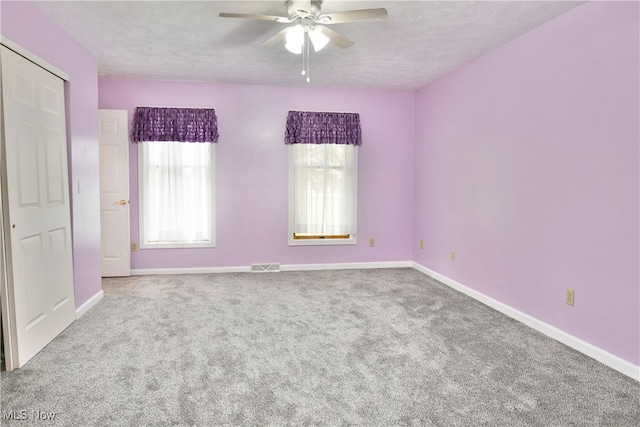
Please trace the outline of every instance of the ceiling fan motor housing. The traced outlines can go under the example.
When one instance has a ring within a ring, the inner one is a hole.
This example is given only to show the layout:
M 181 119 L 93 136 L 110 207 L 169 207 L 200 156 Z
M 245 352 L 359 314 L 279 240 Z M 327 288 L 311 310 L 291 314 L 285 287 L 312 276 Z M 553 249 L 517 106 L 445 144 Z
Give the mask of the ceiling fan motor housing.
M 300 9 L 300 2 L 295 0 L 287 0 L 287 10 L 289 17 L 293 18 L 298 17 L 304 18 L 309 17 L 313 18 L 317 17 L 321 9 L 322 4 L 324 0 L 312 0 L 310 3 L 310 10 L 306 10 Z

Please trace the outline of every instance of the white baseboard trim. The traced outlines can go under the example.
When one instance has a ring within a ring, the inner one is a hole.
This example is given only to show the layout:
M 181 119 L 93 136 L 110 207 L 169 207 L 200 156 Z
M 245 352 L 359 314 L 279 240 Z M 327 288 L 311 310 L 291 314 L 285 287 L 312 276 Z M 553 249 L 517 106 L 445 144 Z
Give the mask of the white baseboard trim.
M 170 268 L 148 269 L 139 269 L 131 270 L 131 276 L 150 275 L 171 275 L 194 274 L 224 273 L 250 272 L 250 266 L 236 266 L 234 267 L 214 267 L 192 268 Z
M 411 261 L 399 261 L 395 262 L 373 262 L 351 263 L 304 264 L 288 264 L 280 265 L 280 271 L 301 271 L 324 270 L 359 269 L 392 268 L 411 268 L 413 265 Z M 139 269 L 131 270 L 131 275 L 135 276 L 144 275 L 192 274 L 223 273 L 251 272 L 251 266 L 236 266 L 234 267 L 217 267 L 195 268 Z
M 80 306 L 80 307 L 76 308 L 76 320 L 81 317 L 94 306 L 104 297 L 104 293 L 102 289 L 101 290 Z
M 412 261 L 394 261 L 392 262 L 371 262 L 349 263 L 337 263 L 315 264 L 286 264 L 280 266 L 281 271 L 307 271 L 330 270 L 359 269 L 399 268 L 412 268 Z
M 594 359 L 640 382 L 640 366 L 635 365 L 591 344 L 569 334 L 559 329 L 485 295 L 443 275 L 412 261 L 412 267 L 430 277 L 512 318 Z

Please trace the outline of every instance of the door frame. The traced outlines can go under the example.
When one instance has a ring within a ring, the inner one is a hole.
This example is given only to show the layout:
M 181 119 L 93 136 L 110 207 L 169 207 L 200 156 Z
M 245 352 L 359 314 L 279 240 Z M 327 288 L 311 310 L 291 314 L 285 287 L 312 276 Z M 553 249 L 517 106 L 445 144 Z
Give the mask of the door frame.
M 18 368 L 18 359 L 16 342 L 17 338 L 14 307 L 8 302 L 13 300 L 14 285 L 13 281 L 9 279 L 8 270 L 10 263 L 10 254 L 6 249 L 8 243 L 4 216 L 8 214 L 8 208 L 4 209 L 8 204 L 7 196 L 2 188 L 7 179 L 7 170 L 3 168 L 0 178 L 0 203 L 3 215 L 0 215 L 0 306 L 2 321 L 5 363 L 5 371 L 10 371 Z M 40 67 L 62 79 L 65 86 L 70 82 L 70 76 L 66 73 L 18 44 L 8 39 L 4 36 L 0 36 L 0 44 Z M 2 101 L 2 86 L 0 83 L 0 165 L 5 157 L 4 128 L 4 119 Z M 71 182 L 71 162 L 68 156 L 68 168 L 69 182 Z M 67 132 L 67 147 L 70 137 Z M 73 203 L 70 197 L 70 208 Z M 65 109 L 69 104 L 65 102 Z
M 4 347 L 4 364 L 7 372 L 17 368 L 16 363 L 18 359 L 17 354 L 17 349 L 13 344 L 16 340 L 16 331 L 13 311 L 13 307 L 9 302 L 13 297 L 13 286 L 9 286 L 7 270 L 9 264 L 8 255 L 6 251 L 6 245 L 4 227 L 4 216 L 9 214 L 4 208 L 7 203 L 4 193 L 3 188 L 7 172 L 4 167 L 0 175 L 0 206 L 2 214 L 0 217 L 0 315 L 2 318 L 2 335 Z M 3 131 L 4 127 L 4 117 L 2 103 L 2 86 L 0 83 L 0 164 L 3 164 L 5 153 L 4 135 Z

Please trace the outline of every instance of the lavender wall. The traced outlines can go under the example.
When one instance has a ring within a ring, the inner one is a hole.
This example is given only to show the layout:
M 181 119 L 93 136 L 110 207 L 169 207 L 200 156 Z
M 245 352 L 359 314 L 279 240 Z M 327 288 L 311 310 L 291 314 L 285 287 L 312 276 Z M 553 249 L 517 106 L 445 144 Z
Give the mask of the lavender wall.
M 216 215 L 217 247 L 192 249 L 144 249 L 132 254 L 132 269 L 248 266 L 253 263 L 306 264 L 393 261 L 407 261 L 411 259 L 414 129 L 414 96 L 412 92 L 271 87 L 176 82 L 101 80 L 99 84 L 99 108 L 128 110 L 131 119 L 135 106 L 214 107 L 218 116 L 220 139 L 216 149 L 217 165 Z M 288 151 L 283 141 L 286 116 L 289 110 L 343 111 L 360 113 L 363 132 L 363 144 L 359 151 L 358 230 L 358 244 L 347 246 L 323 246 L 289 247 L 287 238 L 288 192 Z M 133 144 L 130 151 L 131 171 L 131 241 L 138 241 L 137 147 Z M 370 236 L 377 240 L 374 248 L 368 246 Z
M 99 184 L 98 117 L 97 108 L 98 102 L 97 59 L 66 33 L 62 31 L 29 2 L 14 2 L 2 1 L 0 5 L 1 15 L 0 28 L 3 36 L 18 44 L 70 75 L 70 82 L 65 83 L 70 182 L 72 202 L 72 223 L 76 308 L 81 305 L 101 290 L 100 221 L 99 204 Z M 79 181 L 81 192 L 77 192 Z
M 418 91 L 416 98 L 416 138 L 413 260 L 508 305 L 586 341 L 636 365 L 640 364 L 639 225 L 639 55 L 638 2 L 587 3 Z M 575 288 L 575 307 L 564 303 L 565 288 Z M 450 261 L 450 251 L 456 249 L 457 261 Z M 419 250 L 418 239 L 425 239 L 425 250 Z

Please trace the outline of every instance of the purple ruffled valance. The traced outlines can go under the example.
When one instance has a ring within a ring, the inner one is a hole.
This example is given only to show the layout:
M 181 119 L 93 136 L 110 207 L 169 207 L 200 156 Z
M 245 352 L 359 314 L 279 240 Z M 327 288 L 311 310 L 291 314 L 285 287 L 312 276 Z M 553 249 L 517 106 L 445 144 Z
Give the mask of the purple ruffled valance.
M 340 144 L 361 145 L 361 131 L 359 113 L 306 112 L 298 111 L 289 111 L 287 119 L 285 135 L 285 144 Z
M 216 143 L 218 139 L 217 118 L 214 109 L 182 108 L 137 107 L 134 116 L 132 126 L 132 142 L 157 141 L 200 142 L 209 142 Z

